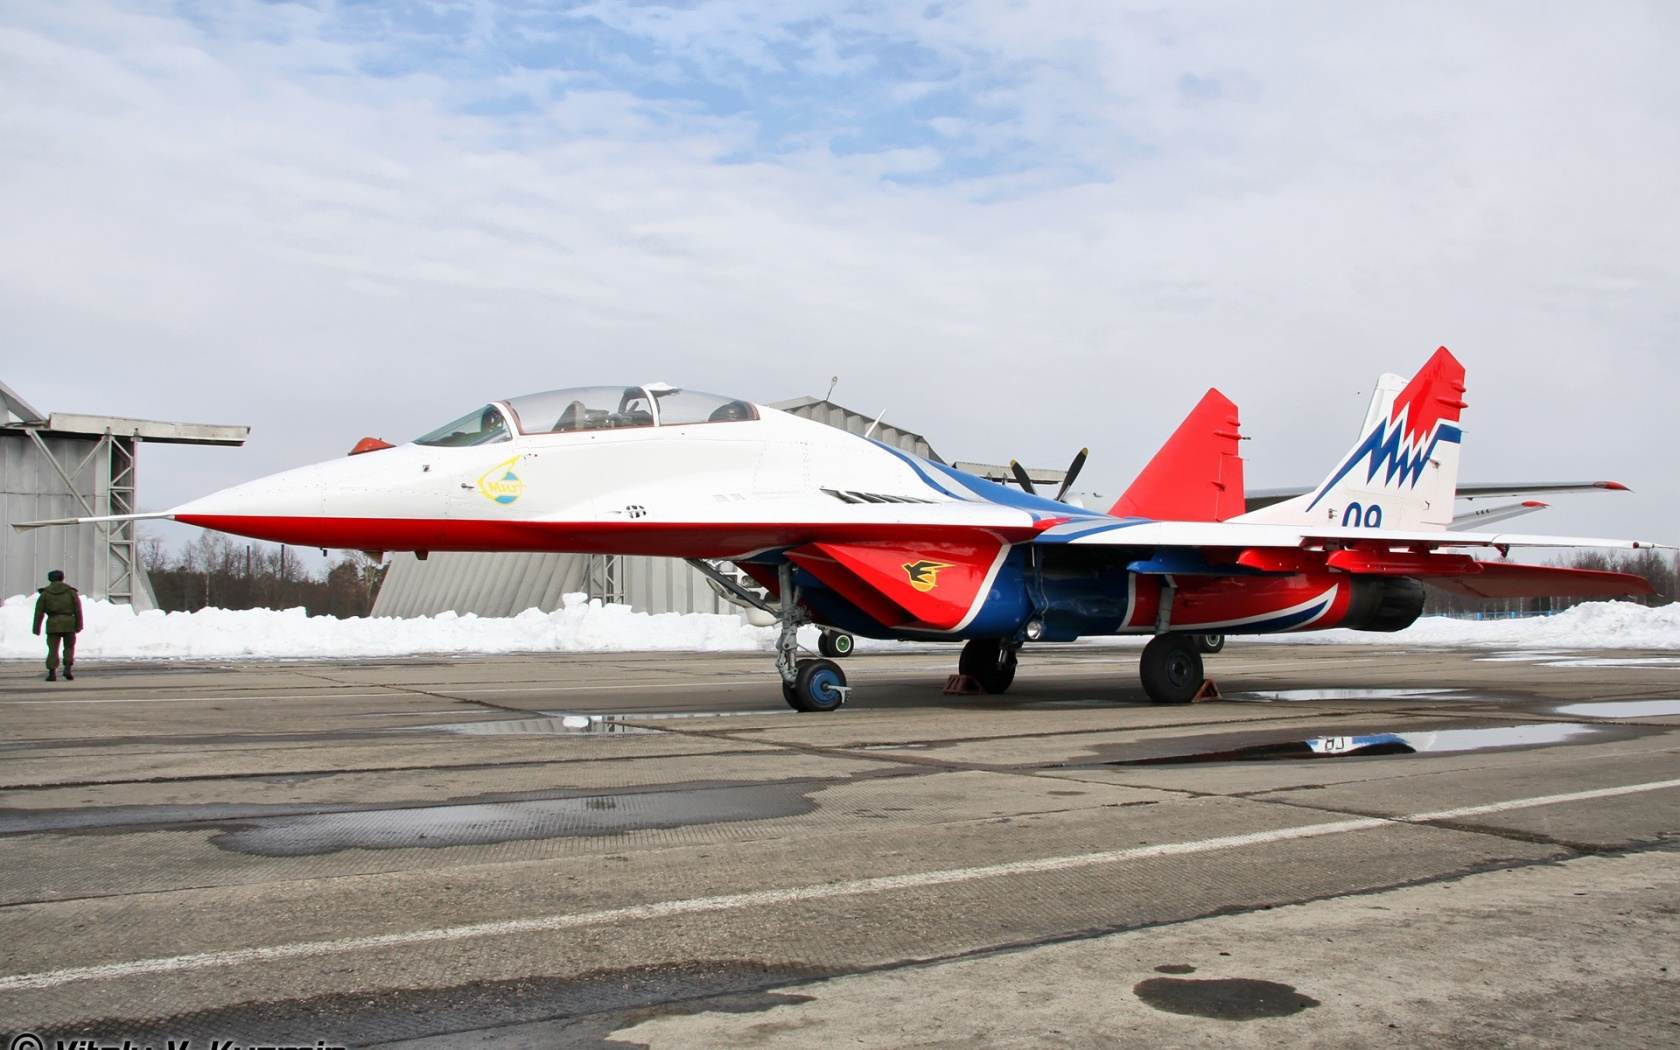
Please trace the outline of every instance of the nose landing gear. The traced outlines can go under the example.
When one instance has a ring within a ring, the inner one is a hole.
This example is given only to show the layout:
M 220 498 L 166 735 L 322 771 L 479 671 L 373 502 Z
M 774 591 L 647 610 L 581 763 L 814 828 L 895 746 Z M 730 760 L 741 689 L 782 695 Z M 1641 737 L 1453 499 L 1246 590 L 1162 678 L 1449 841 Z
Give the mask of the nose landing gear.
M 782 679 L 782 694 L 788 705 L 799 711 L 833 711 L 843 704 L 851 691 L 844 672 L 830 659 L 798 659 L 797 628 L 811 620 L 800 604 L 793 563 L 785 561 L 778 566 L 778 601 L 774 606 L 726 576 L 710 563 L 697 559 L 686 559 L 689 564 L 713 581 L 723 593 L 731 594 L 741 602 L 773 615 L 780 627 L 777 643 L 776 668 Z M 851 651 L 851 635 L 825 632 L 822 640 L 835 650 L 832 655 L 845 655 Z M 844 647 L 840 649 L 834 638 L 844 638 Z M 826 655 L 831 651 L 820 644 Z
M 797 628 L 810 619 L 799 605 L 795 577 L 795 568 L 790 561 L 778 566 L 778 588 L 780 600 L 775 610 L 780 626 L 776 667 L 782 678 L 783 697 L 795 710 L 806 712 L 833 711 L 844 703 L 850 692 L 844 672 L 833 661 L 826 659 L 797 659 Z

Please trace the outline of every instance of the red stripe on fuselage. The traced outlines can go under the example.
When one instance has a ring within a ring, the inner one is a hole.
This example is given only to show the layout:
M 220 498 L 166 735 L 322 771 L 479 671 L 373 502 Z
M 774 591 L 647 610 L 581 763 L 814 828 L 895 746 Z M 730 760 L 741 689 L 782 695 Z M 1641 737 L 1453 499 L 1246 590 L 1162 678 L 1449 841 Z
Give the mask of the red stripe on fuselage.
M 600 523 L 418 519 L 293 517 L 235 515 L 179 515 L 176 520 L 204 528 L 278 543 L 321 548 L 399 551 L 507 551 L 637 555 L 726 559 L 769 548 L 788 547 L 811 542 L 982 543 L 995 547 L 999 539 L 1022 540 L 1032 536 L 1031 526 L 1016 529 L 882 523 L 654 523 L 645 521 Z

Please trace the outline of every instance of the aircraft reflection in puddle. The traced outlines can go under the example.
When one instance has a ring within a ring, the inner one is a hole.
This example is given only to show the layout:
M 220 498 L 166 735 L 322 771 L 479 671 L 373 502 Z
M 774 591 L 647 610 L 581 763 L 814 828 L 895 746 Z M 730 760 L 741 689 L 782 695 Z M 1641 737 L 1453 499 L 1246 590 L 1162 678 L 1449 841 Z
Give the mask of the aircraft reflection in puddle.
M 1246 747 L 1184 755 L 1118 761 L 1110 765 L 1180 764 L 1205 762 L 1284 760 L 1414 754 L 1419 753 L 1442 754 L 1583 742 L 1604 732 L 1602 727 L 1576 723 L 1545 723 L 1541 724 L 1399 733 L 1384 733 L 1310 738 L 1306 740 L 1261 744 Z

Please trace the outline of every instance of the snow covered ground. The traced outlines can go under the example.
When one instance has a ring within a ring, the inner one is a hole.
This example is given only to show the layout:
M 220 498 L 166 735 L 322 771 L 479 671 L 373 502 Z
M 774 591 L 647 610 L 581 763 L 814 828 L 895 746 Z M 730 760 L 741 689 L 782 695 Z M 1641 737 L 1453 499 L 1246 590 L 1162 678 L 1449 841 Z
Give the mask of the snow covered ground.
M 374 658 L 416 655 L 522 652 L 677 651 L 773 651 L 774 629 L 749 627 L 733 615 L 677 614 L 650 615 L 569 595 L 563 608 L 547 615 L 534 609 L 510 618 L 445 615 L 418 619 L 308 618 L 301 609 L 232 611 L 212 609 L 191 613 L 133 612 L 128 606 L 85 600 L 87 628 L 78 643 L 78 657 L 116 659 L 265 659 Z M 1629 603 L 1590 603 L 1551 617 L 1479 622 L 1430 617 L 1401 632 L 1387 635 L 1339 630 L 1270 636 L 1270 641 L 1461 646 L 1527 649 L 1680 649 L 1680 604 L 1653 609 Z M 0 609 L 0 659 L 40 660 L 45 648 L 30 632 L 33 595 L 9 598 Z M 1145 637 L 1092 639 L 1085 645 L 1142 646 Z M 859 639 L 859 651 L 895 650 L 898 644 Z M 815 648 L 815 630 L 802 630 L 802 642 Z

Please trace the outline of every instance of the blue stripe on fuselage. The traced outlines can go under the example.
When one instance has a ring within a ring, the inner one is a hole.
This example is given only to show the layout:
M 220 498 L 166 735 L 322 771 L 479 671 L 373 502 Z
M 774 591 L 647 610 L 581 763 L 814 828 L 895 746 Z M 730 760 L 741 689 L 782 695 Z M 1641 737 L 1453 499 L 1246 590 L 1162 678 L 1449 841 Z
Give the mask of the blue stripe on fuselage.
M 952 498 L 969 502 L 973 501 L 939 483 L 933 475 L 937 474 L 989 502 L 1022 510 L 1039 517 L 1081 517 L 1097 519 L 1106 516 L 993 482 L 913 455 L 874 439 L 866 439 L 901 459 L 915 471 L 922 480 L 937 491 Z

